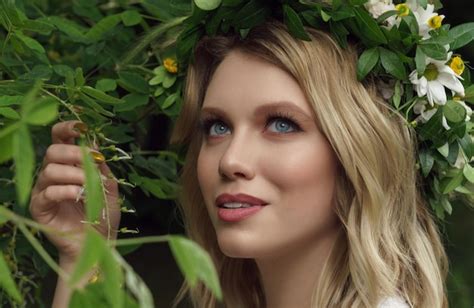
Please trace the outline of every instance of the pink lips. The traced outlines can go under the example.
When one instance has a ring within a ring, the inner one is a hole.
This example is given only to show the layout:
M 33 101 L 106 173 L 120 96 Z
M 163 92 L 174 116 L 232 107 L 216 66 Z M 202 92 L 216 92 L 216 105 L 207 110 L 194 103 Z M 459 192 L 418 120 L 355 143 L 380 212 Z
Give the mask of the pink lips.
M 228 222 L 236 222 L 244 219 L 254 214 L 268 204 L 264 201 L 255 197 L 249 195 L 243 194 L 238 194 L 234 195 L 228 194 L 222 194 L 217 197 L 215 204 L 218 208 L 218 215 L 221 220 Z M 241 208 L 231 209 L 220 207 L 223 203 L 229 203 L 232 202 L 247 203 L 253 206 L 246 208 Z
M 234 195 L 225 193 L 220 195 L 216 198 L 216 206 L 220 206 L 225 203 L 233 202 L 246 203 L 253 205 L 264 205 L 269 204 L 264 201 L 258 198 L 248 195 L 240 193 Z

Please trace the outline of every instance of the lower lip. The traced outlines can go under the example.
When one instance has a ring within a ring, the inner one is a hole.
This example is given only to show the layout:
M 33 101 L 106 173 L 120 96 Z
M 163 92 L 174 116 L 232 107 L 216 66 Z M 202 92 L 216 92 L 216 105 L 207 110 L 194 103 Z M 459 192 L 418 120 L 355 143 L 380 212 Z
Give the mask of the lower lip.
M 222 208 L 218 208 L 218 217 L 222 220 L 226 222 L 237 222 L 242 220 L 256 213 L 261 210 L 264 206 L 260 205 L 256 206 L 252 206 L 247 208 L 238 208 L 234 209 Z

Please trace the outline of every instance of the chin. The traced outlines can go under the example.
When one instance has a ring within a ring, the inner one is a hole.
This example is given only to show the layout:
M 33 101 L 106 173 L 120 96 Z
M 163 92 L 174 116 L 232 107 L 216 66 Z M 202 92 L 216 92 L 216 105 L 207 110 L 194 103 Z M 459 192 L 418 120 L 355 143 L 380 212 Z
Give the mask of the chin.
M 262 243 L 254 240 L 251 235 L 243 233 L 235 232 L 235 230 L 221 230 L 217 235 L 218 244 L 220 249 L 225 256 L 232 258 L 256 258 L 260 256 L 264 253 L 262 249 Z

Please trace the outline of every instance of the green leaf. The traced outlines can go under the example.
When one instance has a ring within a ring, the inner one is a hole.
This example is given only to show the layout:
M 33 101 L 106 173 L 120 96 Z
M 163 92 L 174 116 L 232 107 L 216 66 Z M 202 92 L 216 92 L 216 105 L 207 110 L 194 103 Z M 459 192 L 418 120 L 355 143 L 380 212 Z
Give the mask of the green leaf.
M 127 26 L 133 26 L 138 24 L 142 21 L 142 17 L 138 11 L 134 10 L 128 10 L 121 13 L 120 16 L 124 25 Z
M 207 252 L 194 242 L 183 237 L 174 235 L 169 237 L 169 245 L 181 271 L 190 285 L 191 287 L 195 286 L 197 281 L 200 280 L 210 289 L 218 299 L 222 299 L 222 294 L 217 273 L 214 267 L 212 260 Z
M 21 41 L 30 49 L 32 50 L 43 54 L 45 51 L 43 47 L 39 42 L 32 38 L 24 35 L 21 31 L 17 30 L 18 31 L 14 31 L 14 35 Z
M 1 287 L 6 291 L 9 296 L 19 303 L 23 302 L 22 301 L 22 298 L 20 293 L 11 275 L 10 270 L 5 260 L 2 252 L 0 250 L 0 287 Z
M 124 102 L 126 103 L 119 105 L 114 108 L 115 112 L 119 112 L 128 111 L 135 109 L 137 107 L 145 105 L 148 103 L 148 95 L 136 93 L 130 93 L 123 97 Z
M 118 73 L 119 77 L 117 81 L 118 84 L 130 92 L 136 92 L 146 94 L 150 93 L 149 92 L 149 86 L 145 79 L 140 75 L 136 73 L 130 72 L 122 71 Z
M 101 102 L 108 104 L 114 105 L 121 104 L 125 102 L 123 99 L 116 98 L 105 93 L 97 89 L 93 88 L 89 86 L 83 86 L 79 88 L 82 92 Z
M 23 21 L 23 24 L 21 28 L 24 30 L 35 32 L 45 35 L 50 35 L 51 31 L 55 29 L 55 28 L 51 23 L 45 22 L 45 20 L 38 19 L 36 20 L 30 20 L 28 19 Z
M 81 251 L 74 269 L 68 282 L 70 286 L 74 286 L 88 273 L 96 266 L 104 254 L 107 248 L 105 241 L 99 233 L 91 228 L 86 228 L 85 238 Z
M 121 290 L 121 286 L 124 280 L 124 276 L 122 271 L 119 265 L 115 259 L 111 251 L 108 247 L 104 246 L 104 252 L 102 258 L 100 262 L 100 266 L 103 272 L 104 278 L 105 283 L 103 287 L 103 291 L 105 292 L 105 296 L 108 300 L 112 307 L 117 308 L 121 308 L 123 303 L 123 298 Z
M 462 184 L 464 178 L 463 174 L 463 170 L 459 170 L 459 171 L 454 177 L 450 178 L 443 178 L 440 183 L 440 190 L 442 194 L 447 194 L 451 192 L 456 188 Z
M 81 67 L 77 67 L 79 68 L 76 68 L 75 73 L 74 80 L 75 78 L 75 84 L 78 86 L 83 86 L 85 83 L 85 79 L 83 73 L 83 71 Z
M 426 56 L 421 49 L 420 46 L 417 46 L 416 51 L 415 60 L 417 73 L 421 76 L 424 72 L 426 68 Z
M 370 16 L 368 12 L 361 8 L 354 8 L 355 18 L 356 16 L 356 22 L 358 25 L 362 35 L 369 40 L 375 42 L 375 43 L 386 44 L 387 40 L 380 27 L 374 19 Z
M 448 157 L 449 153 L 449 143 L 447 142 L 445 143 L 441 146 L 437 148 L 438 152 L 444 157 Z
M 199 8 L 202 10 L 208 11 L 216 9 L 220 4 L 221 4 L 222 0 L 194 0 L 194 2 L 198 8 Z
M 167 74 L 166 68 L 165 67 L 161 65 L 153 70 L 153 71 L 155 75 L 149 82 L 150 85 L 157 85 L 163 82 L 164 79 Z
M 3 96 L 0 96 L 0 107 L 4 106 L 19 105 L 20 105 L 22 101 L 24 98 L 24 96 L 19 96 L 21 95 L 12 96 L 7 95 Z
M 450 44 L 450 48 L 451 50 L 455 50 L 466 45 L 471 42 L 474 38 L 474 22 L 469 22 L 471 23 L 467 23 L 460 25 L 454 27 L 449 30 L 449 35 L 454 41 Z
M 464 121 L 466 116 L 466 109 L 459 103 L 455 101 L 451 100 L 449 100 L 443 107 L 443 113 L 447 120 L 451 122 L 458 123 Z
M 104 207 L 104 195 L 102 183 L 99 171 L 93 161 L 91 156 L 89 152 L 84 145 L 81 145 L 81 149 L 83 157 L 83 168 L 86 176 L 85 187 L 86 205 L 86 209 L 87 217 L 88 221 L 93 222 L 99 219 L 99 215 Z
M 177 93 L 173 93 L 166 98 L 161 107 L 163 108 L 161 109 L 165 109 L 169 107 L 175 103 L 178 97 L 178 95 Z
M 86 33 L 85 37 L 88 41 L 93 42 L 95 42 L 101 40 L 106 33 L 114 28 L 121 20 L 121 14 L 117 14 L 115 15 L 111 15 L 107 16 L 102 19 L 97 23 Z
M 20 116 L 17 111 L 10 107 L 0 107 L 0 115 L 5 117 L 6 118 L 14 120 L 16 120 L 20 119 Z
M 301 19 L 295 10 L 288 5 L 284 4 L 286 5 L 283 5 L 284 19 L 289 31 L 292 35 L 293 36 L 300 39 L 308 41 L 312 41 L 311 40 L 308 34 L 305 30 Z
M 443 198 L 441 199 L 441 203 L 442 205 L 444 210 L 450 215 L 452 214 L 452 206 L 448 199 L 447 198 Z
M 163 87 L 165 88 L 169 88 L 176 82 L 177 78 L 177 76 L 176 75 L 166 74 L 164 77 L 162 84 Z
M 62 17 L 56 16 L 50 16 L 45 19 L 55 26 L 58 30 L 62 32 L 70 39 L 74 42 L 86 42 L 87 40 L 84 34 L 86 30 L 86 28 L 82 26 L 71 20 Z
M 427 177 L 431 170 L 434 164 L 434 159 L 432 155 L 427 151 L 421 151 L 419 155 L 419 157 L 422 173 L 425 178 Z
M 0 155 L 0 164 L 1 164 L 11 159 L 13 155 L 13 132 L 12 132 L 0 138 L 0 150 L 1 148 Z
M 16 181 L 15 181 L 19 203 L 23 206 L 26 206 L 31 189 L 33 180 L 33 174 L 35 163 L 35 156 L 31 137 L 27 126 L 22 124 L 13 136 L 13 154 L 16 172 Z
M 471 85 L 465 89 L 465 95 L 463 99 L 463 100 L 471 103 L 474 104 L 474 84 Z M 0 98 L 0 106 L 1 104 L 1 96 Z
M 31 103 L 29 108 L 26 109 L 22 112 L 23 120 L 27 123 L 31 125 L 46 125 L 53 121 L 53 120 L 57 118 L 58 114 L 58 105 L 55 98 L 50 97 L 45 97 Z
M 463 170 L 463 174 L 464 176 L 469 182 L 474 183 L 474 168 L 467 163 L 464 166 Z
M 380 57 L 381 63 L 385 70 L 390 74 L 397 78 L 397 79 L 404 80 L 407 78 L 407 75 L 405 67 L 397 54 L 391 51 L 384 48 L 379 48 L 380 52 Z
M 101 91 L 106 92 L 113 91 L 116 89 L 117 85 L 116 81 L 113 79 L 106 78 L 98 80 L 95 86 L 95 88 Z
M 371 48 L 364 51 L 359 58 L 358 62 L 357 63 L 357 77 L 359 81 L 363 80 L 368 73 L 374 68 L 378 61 L 380 56 L 379 50 L 376 48 Z
M 447 54 L 447 52 L 443 45 L 436 44 L 421 44 L 418 46 L 425 55 L 434 59 L 439 60 L 446 60 Z
M 89 106 L 95 111 L 106 116 L 110 117 L 114 117 L 116 115 L 115 114 L 105 109 L 100 105 L 97 103 L 90 97 L 86 95 L 81 92 L 79 92 L 79 94 L 82 100 L 85 104 Z

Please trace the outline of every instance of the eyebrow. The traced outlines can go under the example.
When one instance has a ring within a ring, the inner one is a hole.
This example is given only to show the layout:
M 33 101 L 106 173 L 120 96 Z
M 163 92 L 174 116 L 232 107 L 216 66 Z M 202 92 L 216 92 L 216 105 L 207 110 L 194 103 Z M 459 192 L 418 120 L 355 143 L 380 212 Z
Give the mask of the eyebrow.
M 312 116 L 308 114 L 294 103 L 287 101 L 277 101 L 262 105 L 256 108 L 255 113 L 254 111 L 254 116 L 259 117 L 266 114 L 270 111 L 277 110 L 288 110 L 294 112 L 294 113 L 303 117 L 310 121 L 314 121 L 313 120 Z M 227 120 L 227 117 L 225 111 L 217 107 L 204 107 L 200 110 L 202 114 L 214 114 L 219 116 Z

